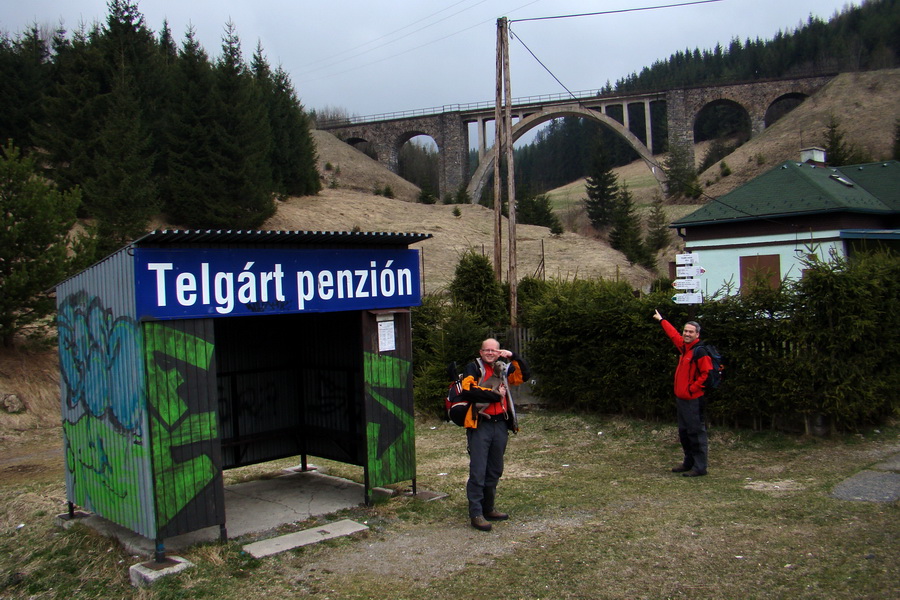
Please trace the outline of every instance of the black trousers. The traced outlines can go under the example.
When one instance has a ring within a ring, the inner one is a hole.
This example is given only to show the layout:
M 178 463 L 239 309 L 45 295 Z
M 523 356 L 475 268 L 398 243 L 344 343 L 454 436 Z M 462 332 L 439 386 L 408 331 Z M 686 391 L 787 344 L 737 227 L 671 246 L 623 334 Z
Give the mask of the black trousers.
M 493 510 L 497 484 L 503 472 L 504 464 L 504 456 L 509 436 L 509 430 L 505 421 L 480 420 L 476 429 L 466 429 L 470 466 L 469 478 L 466 487 L 470 518 L 480 516 Z
M 676 397 L 677 407 L 677 417 L 679 437 L 684 454 L 683 466 L 703 473 L 707 472 L 708 465 L 708 438 L 705 420 L 705 396 L 688 401 Z

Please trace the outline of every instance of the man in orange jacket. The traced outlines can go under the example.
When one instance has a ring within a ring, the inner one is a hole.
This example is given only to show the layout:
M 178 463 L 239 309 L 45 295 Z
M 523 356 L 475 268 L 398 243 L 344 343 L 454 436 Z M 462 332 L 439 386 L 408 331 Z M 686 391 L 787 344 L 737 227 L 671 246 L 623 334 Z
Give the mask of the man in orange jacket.
M 489 338 L 482 342 L 479 358 L 467 365 L 463 372 L 462 396 L 472 402 L 490 402 L 481 413 L 476 413 L 473 406 L 465 423 L 470 466 L 466 488 L 470 520 L 473 527 L 481 531 L 490 531 L 492 527 L 491 521 L 501 521 L 509 518 L 509 514 L 498 511 L 495 506 L 496 489 L 504 468 L 504 456 L 510 431 L 518 433 L 518 423 L 513 400 L 508 387 L 518 385 L 529 376 L 528 367 L 523 358 L 509 350 L 501 349 L 498 340 Z M 498 358 L 509 362 L 505 372 L 496 374 L 503 380 L 497 393 L 482 387 L 494 375 L 493 370 Z
M 712 368 L 712 360 L 707 353 L 693 361 L 694 350 L 699 342 L 700 326 L 696 321 L 690 321 L 685 324 L 681 333 L 659 314 L 658 309 L 653 316 L 662 326 L 665 333 L 672 341 L 680 355 L 678 365 L 675 372 L 674 385 L 677 407 L 677 417 L 679 436 L 684 454 L 682 464 L 670 469 L 676 473 L 681 473 L 685 477 L 694 477 L 706 475 L 708 464 L 708 439 L 705 421 L 705 382 Z

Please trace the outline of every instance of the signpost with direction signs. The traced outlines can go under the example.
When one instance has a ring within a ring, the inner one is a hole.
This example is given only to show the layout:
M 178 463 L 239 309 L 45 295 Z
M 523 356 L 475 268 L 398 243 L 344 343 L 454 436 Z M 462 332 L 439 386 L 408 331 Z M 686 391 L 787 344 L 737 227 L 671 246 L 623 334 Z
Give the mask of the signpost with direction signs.
M 705 270 L 699 265 L 699 253 L 676 254 L 676 275 L 679 279 L 673 280 L 673 287 L 678 290 L 687 290 L 684 292 L 675 294 L 672 299 L 677 304 L 699 304 L 703 302 L 702 293 L 699 291 L 701 287 L 701 282 L 698 278 L 704 274 Z

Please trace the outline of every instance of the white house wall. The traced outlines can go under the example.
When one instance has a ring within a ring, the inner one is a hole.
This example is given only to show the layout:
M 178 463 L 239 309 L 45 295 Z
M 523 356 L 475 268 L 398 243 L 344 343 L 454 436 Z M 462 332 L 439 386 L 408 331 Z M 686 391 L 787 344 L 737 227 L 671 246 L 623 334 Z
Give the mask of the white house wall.
M 812 250 L 820 259 L 827 260 L 833 251 L 839 256 L 845 256 L 844 244 L 839 238 L 840 230 L 830 230 L 796 235 L 770 235 L 720 239 L 691 242 L 686 245 L 686 251 L 700 253 L 700 265 L 706 270 L 702 277 L 701 291 L 705 297 L 710 297 L 731 282 L 730 293 L 738 293 L 740 284 L 740 258 L 745 257 L 777 254 L 780 258 L 780 277 L 795 280 L 800 278 L 803 267 L 802 259 Z

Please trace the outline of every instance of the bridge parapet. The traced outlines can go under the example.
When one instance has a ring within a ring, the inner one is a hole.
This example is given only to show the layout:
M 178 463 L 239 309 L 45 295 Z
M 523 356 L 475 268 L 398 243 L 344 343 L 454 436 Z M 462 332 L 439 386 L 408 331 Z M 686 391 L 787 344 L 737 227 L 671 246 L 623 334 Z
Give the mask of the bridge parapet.
M 704 107 L 715 102 L 729 101 L 743 108 L 751 120 L 751 135 L 758 135 L 766 126 L 766 111 L 780 98 L 787 96 L 811 96 L 835 76 L 834 75 L 681 88 L 654 92 L 604 94 L 597 90 L 516 98 L 510 110 L 516 123 L 513 130 L 520 136 L 529 128 L 555 117 L 570 115 L 588 116 L 604 122 L 626 138 L 650 164 L 646 150 L 652 151 L 654 144 L 650 110 L 651 102 L 665 102 L 669 148 L 682 147 L 693 160 L 694 129 L 696 121 Z M 441 196 L 455 192 L 466 182 L 468 168 L 469 124 L 476 123 L 479 160 L 478 174 L 488 159 L 486 124 L 493 121 L 495 107 L 493 102 L 454 104 L 423 109 L 317 122 L 316 128 L 331 131 L 344 140 L 367 140 L 376 150 L 378 160 L 395 173 L 401 146 L 416 135 L 429 135 L 438 146 Z M 642 128 L 638 123 L 630 123 L 629 105 L 643 104 L 643 129 L 633 141 L 626 135 Z M 621 118 L 610 118 L 609 108 L 622 105 Z M 540 115 L 541 119 L 529 119 L 533 115 Z M 467 187 L 473 190 L 474 178 Z

